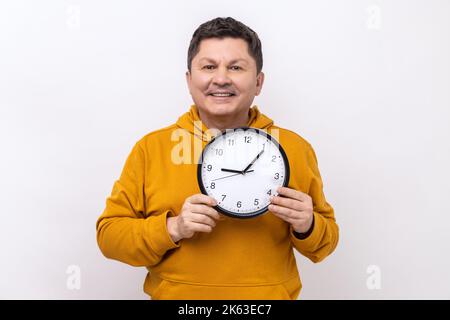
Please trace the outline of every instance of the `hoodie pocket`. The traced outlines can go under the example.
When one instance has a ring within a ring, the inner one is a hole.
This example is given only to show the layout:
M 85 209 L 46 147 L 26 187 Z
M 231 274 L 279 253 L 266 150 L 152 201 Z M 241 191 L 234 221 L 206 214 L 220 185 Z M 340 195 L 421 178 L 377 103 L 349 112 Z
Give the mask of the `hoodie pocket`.
M 300 289 L 296 290 L 297 294 L 290 293 L 284 284 L 244 286 L 218 286 L 183 283 L 164 279 L 163 278 L 155 290 L 150 294 L 153 300 L 238 300 L 290 300 L 295 299 Z
M 167 282 L 169 281 L 163 280 L 162 279 L 158 286 L 154 289 L 152 293 L 149 293 L 152 299 L 153 300 L 157 300 L 161 299 L 160 296 L 160 292 L 165 289 L 164 288 L 165 284 L 169 283 Z

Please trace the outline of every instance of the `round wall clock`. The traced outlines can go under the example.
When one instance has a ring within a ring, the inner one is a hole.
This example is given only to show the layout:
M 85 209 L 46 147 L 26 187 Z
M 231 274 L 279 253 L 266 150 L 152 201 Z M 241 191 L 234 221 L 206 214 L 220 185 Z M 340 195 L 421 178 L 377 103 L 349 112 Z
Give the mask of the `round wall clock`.
M 232 217 L 243 218 L 255 217 L 267 212 L 271 195 L 277 195 L 276 189 L 281 186 L 287 186 L 289 182 L 289 165 L 287 157 L 281 145 L 271 136 L 260 129 L 246 127 L 226 130 L 214 138 L 205 146 L 200 159 L 197 172 L 198 181 L 201 192 L 216 199 L 218 204 L 214 208 L 224 214 Z

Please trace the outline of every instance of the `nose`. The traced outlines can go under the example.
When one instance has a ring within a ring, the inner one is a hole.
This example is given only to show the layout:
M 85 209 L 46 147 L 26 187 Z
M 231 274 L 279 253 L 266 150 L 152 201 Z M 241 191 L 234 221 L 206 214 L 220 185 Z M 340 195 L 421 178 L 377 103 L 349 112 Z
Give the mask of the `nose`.
M 221 68 L 217 68 L 212 80 L 213 84 L 217 85 L 218 86 L 223 86 L 231 84 L 231 80 L 228 75 L 228 71 L 227 68 L 223 67 L 219 67 Z

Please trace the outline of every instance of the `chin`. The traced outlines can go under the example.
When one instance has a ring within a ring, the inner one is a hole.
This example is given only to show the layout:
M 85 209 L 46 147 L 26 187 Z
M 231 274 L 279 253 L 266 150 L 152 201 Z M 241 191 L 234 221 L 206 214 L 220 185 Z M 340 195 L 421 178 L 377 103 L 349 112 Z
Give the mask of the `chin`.
M 224 116 L 233 114 L 237 112 L 238 110 L 238 106 L 237 106 L 233 103 L 207 103 L 205 106 L 205 110 L 203 110 L 211 115 L 218 116 Z

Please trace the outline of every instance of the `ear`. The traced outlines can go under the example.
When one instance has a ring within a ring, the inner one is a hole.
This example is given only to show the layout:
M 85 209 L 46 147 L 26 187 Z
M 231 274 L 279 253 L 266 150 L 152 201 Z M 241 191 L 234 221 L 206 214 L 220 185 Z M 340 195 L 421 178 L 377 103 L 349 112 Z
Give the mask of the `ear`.
M 190 94 L 191 92 L 191 73 L 188 71 L 190 70 L 186 71 L 185 76 L 186 76 L 186 80 Z
M 265 76 L 263 72 L 261 71 L 257 76 L 256 91 L 255 95 L 258 96 L 260 93 L 262 89 L 264 81 L 264 76 Z

